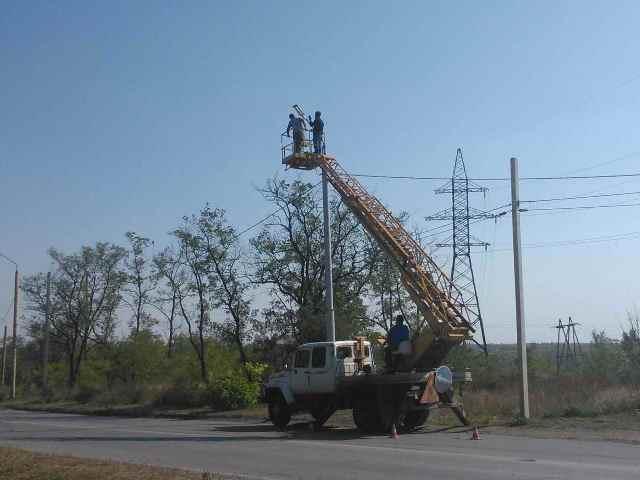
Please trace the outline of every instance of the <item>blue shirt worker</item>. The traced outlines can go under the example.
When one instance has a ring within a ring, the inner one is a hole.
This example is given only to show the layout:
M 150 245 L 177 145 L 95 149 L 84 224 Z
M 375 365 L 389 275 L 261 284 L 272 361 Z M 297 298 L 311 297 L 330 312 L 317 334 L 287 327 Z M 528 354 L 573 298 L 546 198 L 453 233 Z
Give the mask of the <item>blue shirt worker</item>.
M 410 340 L 410 332 L 408 328 L 404 323 L 404 318 L 401 314 L 396 317 L 395 325 L 389 330 L 388 337 L 388 342 L 389 346 L 392 351 L 397 350 L 397 349 L 401 342 Z
M 314 153 L 325 153 L 323 150 L 323 137 L 324 123 L 321 117 L 321 112 L 316 110 L 315 114 L 315 118 L 312 120 L 310 115 L 308 118 L 309 123 L 312 128 L 313 137 Z
M 286 132 L 287 136 L 290 136 L 290 131 L 293 130 L 294 154 L 302 152 L 302 148 L 304 139 L 304 119 L 290 114 L 289 117 L 289 121 Z

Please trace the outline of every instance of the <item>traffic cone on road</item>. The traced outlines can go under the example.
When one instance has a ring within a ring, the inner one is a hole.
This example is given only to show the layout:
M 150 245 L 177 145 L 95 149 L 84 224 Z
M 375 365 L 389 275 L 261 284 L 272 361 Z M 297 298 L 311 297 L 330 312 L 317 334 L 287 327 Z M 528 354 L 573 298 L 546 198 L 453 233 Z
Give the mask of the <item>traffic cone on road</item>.
M 397 432 L 396 425 L 395 423 L 392 424 L 391 433 L 391 438 L 395 439 L 399 439 L 399 436 Z
M 472 433 L 471 440 L 480 440 L 480 436 L 478 427 L 476 426 L 475 426 Z

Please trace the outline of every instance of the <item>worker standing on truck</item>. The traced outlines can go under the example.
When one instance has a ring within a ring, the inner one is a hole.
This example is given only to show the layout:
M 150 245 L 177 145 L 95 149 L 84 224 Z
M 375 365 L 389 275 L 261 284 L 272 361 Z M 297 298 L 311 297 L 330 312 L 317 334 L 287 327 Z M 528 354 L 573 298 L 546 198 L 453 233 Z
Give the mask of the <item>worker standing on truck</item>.
M 290 136 L 290 131 L 293 130 L 294 154 L 301 153 L 304 139 L 304 118 L 297 117 L 290 113 L 289 117 L 289 121 L 286 132 L 287 136 Z
M 389 331 L 387 337 L 387 347 L 385 353 L 385 362 L 388 368 L 394 368 L 393 361 L 393 353 L 397 351 L 401 343 L 410 339 L 410 332 L 408 328 L 404 323 L 404 319 L 403 315 L 398 315 L 395 320 L 395 324 Z
M 395 325 L 389 330 L 388 339 L 388 343 L 392 350 L 397 350 L 401 342 L 410 340 L 410 333 L 408 327 L 404 323 L 404 319 L 403 315 L 398 315 L 395 320 Z
M 308 117 L 309 124 L 312 128 L 313 137 L 314 153 L 318 154 L 321 153 L 325 153 L 323 150 L 323 136 L 324 124 L 321 118 L 321 112 L 316 110 L 315 114 L 315 118 L 312 120 L 311 116 Z

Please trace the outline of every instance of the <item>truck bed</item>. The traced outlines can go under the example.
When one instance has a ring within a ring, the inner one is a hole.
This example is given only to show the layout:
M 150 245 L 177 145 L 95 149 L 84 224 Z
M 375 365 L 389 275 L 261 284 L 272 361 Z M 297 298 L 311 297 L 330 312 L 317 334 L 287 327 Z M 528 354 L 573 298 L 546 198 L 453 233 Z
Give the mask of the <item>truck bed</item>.
M 394 373 L 387 373 L 383 374 L 377 373 L 337 377 L 336 382 L 338 389 L 345 389 L 362 386 L 385 385 L 415 384 L 424 382 L 426 378 L 426 372 L 420 372 L 411 373 L 407 372 L 396 372 Z

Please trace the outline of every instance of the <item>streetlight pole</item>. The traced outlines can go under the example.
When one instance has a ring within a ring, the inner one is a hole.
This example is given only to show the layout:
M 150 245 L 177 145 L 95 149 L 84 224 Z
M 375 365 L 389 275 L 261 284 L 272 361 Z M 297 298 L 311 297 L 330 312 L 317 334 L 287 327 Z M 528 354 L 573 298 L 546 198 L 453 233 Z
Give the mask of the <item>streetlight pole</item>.
M 325 287 L 327 315 L 326 324 L 326 337 L 328 342 L 335 342 L 335 320 L 334 315 L 333 292 L 332 260 L 330 222 L 330 218 L 328 196 L 328 180 L 326 174 L 323 169 L 322 173 L 324 228 L 324 245 L 325 267 Z
M 16 265 L 16 267 L 14 278 L 14 293 L 13 338 L 12 348 L 13 358 L 12 385 L 11 383 L 11 398 L 14 399 L 16 398 L 16 389 L 17 367 L 17 320 L 18 316 L 19 284 L 19 273 Z
M 44 330 L 43 351 L 43 366 L 42 377 L 43 391 L 45 398 L 48 398 L 48 374 L 49 352 L 49 336 L 51 308 L 50 304 L 51 286 L 50 287 L 51 279 L 51 272 L 48 271 L 46 281 L 46 306 Z

